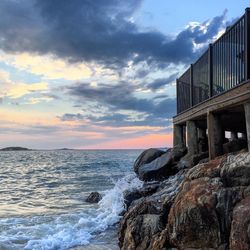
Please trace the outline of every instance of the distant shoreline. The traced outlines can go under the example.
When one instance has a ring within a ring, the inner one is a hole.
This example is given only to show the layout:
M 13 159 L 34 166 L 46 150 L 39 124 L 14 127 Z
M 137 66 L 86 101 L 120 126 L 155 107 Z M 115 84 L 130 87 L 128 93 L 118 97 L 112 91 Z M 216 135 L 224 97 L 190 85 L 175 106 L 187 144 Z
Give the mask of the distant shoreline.
M 145 150 L 145 148 L 133 148 L 129 149 L 125 148 L 115 149 L 108 149 L 110 148 L 104 149 L 91 149 L 93 148 L 85 149 L 80 149 L 68 148 L 50 149 L 33 149 L 22 147 L 16 146 L 12 146 L 14 147 L 8 147 L 0 148 L 0 152 L 3 151 L 111 151 L 128 150 Z M 165 147 L 156 147 L 159 149 L 164 150 L 168 149 Z
M 22 147 L 6 147 L 1 149 L 0 150 L 1 151 L 31 151 L 33 150 L 28 148 Z

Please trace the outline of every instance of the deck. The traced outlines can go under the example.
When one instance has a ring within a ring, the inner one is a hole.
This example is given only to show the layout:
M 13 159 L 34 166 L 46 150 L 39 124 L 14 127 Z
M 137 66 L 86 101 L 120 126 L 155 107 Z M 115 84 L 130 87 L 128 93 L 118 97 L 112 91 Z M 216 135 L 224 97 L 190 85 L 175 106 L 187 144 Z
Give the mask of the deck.
M 176 83 L 177 91 L 177 115 L 173 118 L 174 128 L 174 146 L 184 144 L 188 146 L 189 153 L 194 154 L 202 153 L 199 144 L 200 139 L 207 139 L 207 148 L 211 159 L 219 155 L 223 154 L 223 143 L 225 143 L 225 131 L 230 132 L 231 136 L 230 140 L 237 139 L 240 132 L 242 139 L 248 139 L 248 147 L 250 150 L 250 9 L 247 8 L 244 15 L 234 24 L 226 30 L 224 34 L 209 47 L 198 60 L 187 69 L 182 76 L 178 78 Z

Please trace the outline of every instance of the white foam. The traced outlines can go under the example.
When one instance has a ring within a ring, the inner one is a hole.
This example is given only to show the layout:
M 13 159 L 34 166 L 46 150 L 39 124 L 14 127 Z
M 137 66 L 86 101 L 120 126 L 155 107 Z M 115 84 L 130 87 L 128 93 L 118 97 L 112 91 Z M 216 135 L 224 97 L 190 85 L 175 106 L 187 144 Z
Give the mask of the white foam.
M 42 250 L 57 249 L 67 249 L 76 246 L 89 244 L 90 240 L 97 234 L 105 231 L 110 226 L 118 222 L 124 209 L 124 202 L 123 193 L 125 190 L 129 190 L 141 187 L 142 183 L 133 173 L 117 181 L 112 189 L 104 192 L 104 196 L 99 203 L 99 207 L 96 209 L 89 209 L 89 210 L 78 214 L 45 216 L 28 217 L 17 219 L 4 219 L 0 220 L 0 224 L 4 225 L 6 228 L 0 237 L 0 247 L 6 245 L 10 246 L 10 249 Z

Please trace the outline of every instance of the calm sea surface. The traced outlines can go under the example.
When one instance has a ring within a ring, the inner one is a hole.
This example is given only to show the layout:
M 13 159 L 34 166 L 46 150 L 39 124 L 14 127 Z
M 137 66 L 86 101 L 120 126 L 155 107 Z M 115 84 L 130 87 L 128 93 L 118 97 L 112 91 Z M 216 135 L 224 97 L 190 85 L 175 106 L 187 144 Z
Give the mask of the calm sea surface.
M 136 187 L 142 184 L 134 175 L 132 169 L 133 163 L 141 151 L 137 150 L 106 150 L 95 151 L 59 150 L 57 151 L 22 151 L 0 152 L 0 249 L 71 249 L 118 249 L 117 240 L 117 223 L 120 218 L 119 214 L 123 211 L 123 191 L 129 187 Z M 103 195 L 103 199 L 97 204 L 89 204 L 84 201 L 91 191 L 98 191 Z

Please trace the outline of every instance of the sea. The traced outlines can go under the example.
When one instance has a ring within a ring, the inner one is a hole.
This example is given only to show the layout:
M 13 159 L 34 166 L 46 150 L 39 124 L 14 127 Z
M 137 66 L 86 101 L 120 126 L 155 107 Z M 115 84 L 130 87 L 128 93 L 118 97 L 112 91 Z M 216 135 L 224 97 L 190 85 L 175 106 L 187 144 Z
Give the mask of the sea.
M 63 250 L 67 249 L 76 250 L 103 250 L 107 249 L 114 250 L 119 249 L 117 233 L 119 221 L 124 210 L 124 203 L 123 194 L 124 190 L 138 188 L 143 184 L 133 173 L 133 163 L 142 150 L 50 150 L 46 151 L 0 151 L 0 250 L 7 250 Z M 101 192 L 102 200 L 96 204 L 90 204 L 85 201 L 88 195 L 94 191 Z

